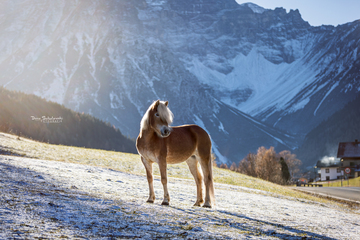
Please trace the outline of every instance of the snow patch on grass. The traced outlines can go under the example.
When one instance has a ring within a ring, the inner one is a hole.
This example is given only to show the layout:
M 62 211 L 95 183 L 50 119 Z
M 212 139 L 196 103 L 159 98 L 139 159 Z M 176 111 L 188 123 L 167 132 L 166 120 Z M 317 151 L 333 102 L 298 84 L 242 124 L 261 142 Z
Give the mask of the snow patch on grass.
M 162 198 L 162 187 L 159 178 L 155 178 L 154 185 L 157 198 L 154 204 L 145 203 L 148 192 L 146 177 L 94 166 L 53 161 L 39 160 L 10 156 L 0 156 L 0 202 L 0 238 L 82 238 L 134 238 L 149 239 L 160 238 L 183 239 L 195 238 L 202 239 L 236 239 L 248 237 L 256 239 L 300 238 L 305 237 L 313 239 L 355 239 L 359 233 L 356 227 L 359 219 L 359 215 L 326 206 L 313 202 L 270 196 L 266 192 L 227 184 L 215 184 L 217 204 L 217 209 L 206 209 L 192 206 L 196 197 L 196 188 L 193 180 L 170 178 L 168 185 L 171 197 L 171 205 L 168 207 L 160 205 Z M 348 224 L 337 224 L 344 221 Z

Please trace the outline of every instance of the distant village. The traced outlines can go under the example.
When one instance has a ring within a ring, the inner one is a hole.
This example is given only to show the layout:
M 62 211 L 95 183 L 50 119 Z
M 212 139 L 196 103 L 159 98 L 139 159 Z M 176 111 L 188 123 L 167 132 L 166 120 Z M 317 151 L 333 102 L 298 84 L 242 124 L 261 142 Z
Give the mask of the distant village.
M 360 143 L 357 139 L 353 142 L 340 142 L 338 148 L 337 157 L 331 157 L 324 161 L 319 160 L 315 166 L 314 165 L 313 174 L 311 174 L 311 169 L 308 176 L 299 179 L 299 181 L 306 182 L 316 182 L 320 181 L 322 182 L 326 181 L 343 180 L 360 177 Z

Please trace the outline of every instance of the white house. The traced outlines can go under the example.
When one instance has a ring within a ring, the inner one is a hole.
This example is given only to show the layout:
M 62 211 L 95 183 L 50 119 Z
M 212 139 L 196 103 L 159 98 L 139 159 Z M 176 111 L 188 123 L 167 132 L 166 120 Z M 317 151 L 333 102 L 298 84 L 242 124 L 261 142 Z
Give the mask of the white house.
M 328 181 L 332 180 L 341 179 L 341 177 L 343 174 L 340 162 L 337 161 L 336 162 L 334 157 L 330 157 L 317 162 L 316 168 L 320 170 L 318 171 L 321 181 Z
M 325 167 L 321 167 L 320 173 L 321 179 L 321 181 L 327 181 L 332 180 L 341 179 L 341 170 L 340 166 L 329 166 Z

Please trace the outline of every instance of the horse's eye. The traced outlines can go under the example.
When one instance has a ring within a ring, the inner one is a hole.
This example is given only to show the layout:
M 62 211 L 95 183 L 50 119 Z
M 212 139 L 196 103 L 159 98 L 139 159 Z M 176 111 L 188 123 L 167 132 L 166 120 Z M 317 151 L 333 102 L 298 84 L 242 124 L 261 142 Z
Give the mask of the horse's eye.
M 154 114 L 156 115 L 154 116 L 159 117 L 159 114 L 157 113 Z

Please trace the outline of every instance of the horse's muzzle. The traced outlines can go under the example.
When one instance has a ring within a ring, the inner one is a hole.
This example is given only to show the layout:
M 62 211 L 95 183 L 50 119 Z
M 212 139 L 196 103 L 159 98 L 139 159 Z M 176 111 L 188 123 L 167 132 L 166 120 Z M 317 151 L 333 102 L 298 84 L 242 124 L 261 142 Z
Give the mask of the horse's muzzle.
M 168 127 L 162 127 L 161 130 L 161 136 L 164 137 L 168 137 L 172 131 L 172 128 Z

